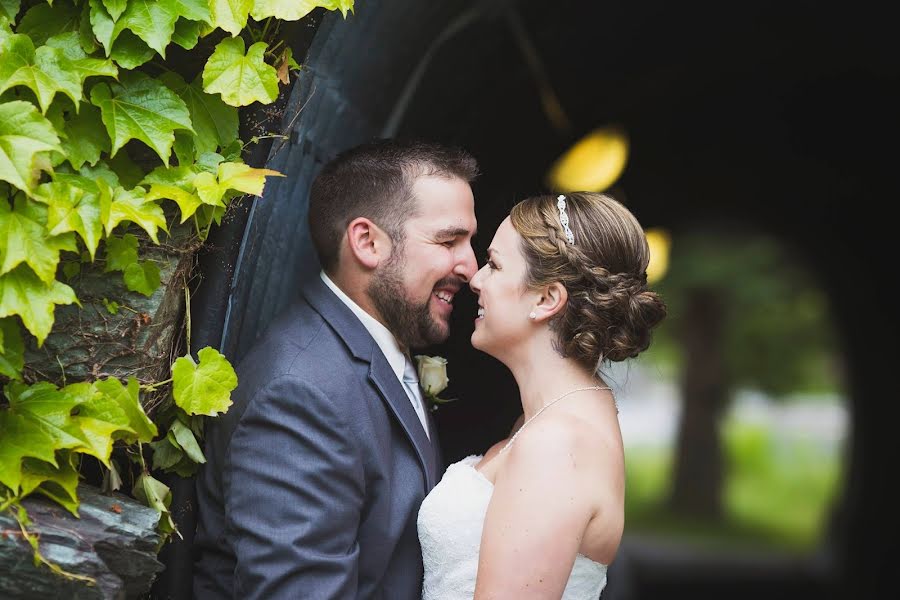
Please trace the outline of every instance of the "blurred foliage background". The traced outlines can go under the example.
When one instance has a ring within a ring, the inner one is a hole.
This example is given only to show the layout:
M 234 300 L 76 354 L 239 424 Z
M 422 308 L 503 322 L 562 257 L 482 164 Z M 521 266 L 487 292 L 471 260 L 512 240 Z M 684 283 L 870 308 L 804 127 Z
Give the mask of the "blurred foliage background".
M 660 534 L 707 545 L 748 546 L 797 552 L 812 552 L 826 534 L 831 511 L 839 497 L 844 458 L 844 432 L 848 429 L 844 410 L 843 367 L 829 312 L 828 297 L 804 264 L 802 253 L 764 236 L 720 225 L 673 234 L 667 272 L 655 286 L 669 305 L 669 315 L 655 335 L 651 349 L 638 359 L 638 369 L 669 382 L 666 393 L 676 396 L 659 405 L 675 407 L 667 418 L 676 419 L 669 439 L 637 439 L 627 434 L 646 425 L 639 422 L 624 428 L 627 470 L 626 516 L 628 532 Z M 642 397 L 629 397 L 626 385 L 622 419 L 647 419 L 647 412 L 630 411 L 629 403 L 641 404 Z

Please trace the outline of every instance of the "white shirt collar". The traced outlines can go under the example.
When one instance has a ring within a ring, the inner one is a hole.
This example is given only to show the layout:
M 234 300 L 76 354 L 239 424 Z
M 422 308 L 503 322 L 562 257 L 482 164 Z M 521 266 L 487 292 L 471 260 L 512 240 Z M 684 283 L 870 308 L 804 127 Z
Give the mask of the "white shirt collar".
M 357 317 L 376 342 L 398 379 L 402 382 L 407 358 L 392 333 L 381 323 L 363 309 L 340 289 L 327 275 L 324 271 L 320 271 L 320 276 L 323 281 L 337 296 Z

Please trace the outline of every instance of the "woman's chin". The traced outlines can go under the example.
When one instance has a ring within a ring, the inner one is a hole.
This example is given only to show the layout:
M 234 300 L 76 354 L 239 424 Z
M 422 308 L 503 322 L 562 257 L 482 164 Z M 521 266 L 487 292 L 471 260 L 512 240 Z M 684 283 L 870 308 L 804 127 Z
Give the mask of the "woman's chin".
M 476 329 L 471 335 L 470 340 L 472 347 L 478 350 L 484 350 L 483 343 L 481 332 Z

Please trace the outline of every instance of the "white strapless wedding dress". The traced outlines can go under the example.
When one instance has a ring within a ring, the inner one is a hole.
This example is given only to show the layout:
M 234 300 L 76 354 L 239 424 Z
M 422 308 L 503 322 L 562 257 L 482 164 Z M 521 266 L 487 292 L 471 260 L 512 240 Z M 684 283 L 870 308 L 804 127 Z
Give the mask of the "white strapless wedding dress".
M 471 600 L 474 596 L 482 528 L 494 485 L 474 467 L 483 457 L 475 454 L 449 466 L 440 482 L 424 499 L 418 515 L 418 533 L 423 554 L 424 571 L 423 600 Z M 579 554 L 576 558 L 562 600 L 597 600 L 606 584 L 607 566 Z

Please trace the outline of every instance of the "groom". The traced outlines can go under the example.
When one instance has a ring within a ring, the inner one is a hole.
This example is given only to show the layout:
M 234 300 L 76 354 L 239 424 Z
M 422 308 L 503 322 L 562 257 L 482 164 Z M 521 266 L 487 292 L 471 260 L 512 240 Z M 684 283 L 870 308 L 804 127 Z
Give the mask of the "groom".
M 441 476 L 437 438 L 418 384 L 410 350 L 446 340 L 454 296 L 478 270 L 470 242 L 476 227 L 471 181 L 477 174 L 476 160 L 463 151 L 434 144 L 380 140 L 348 150 L 326 165 L 311 185 L 309 228 L 323 269 L 292 308 L 280 317 L 238 366 L 239 385 L 228 413 L 210 422 L 205 451 L 208 462 L 198 478 L 197 560 L 193 594 L 199 599 L 363 599 L 410 600 L 421 598 L 423 570 L 416 526 L 419 504 Z

